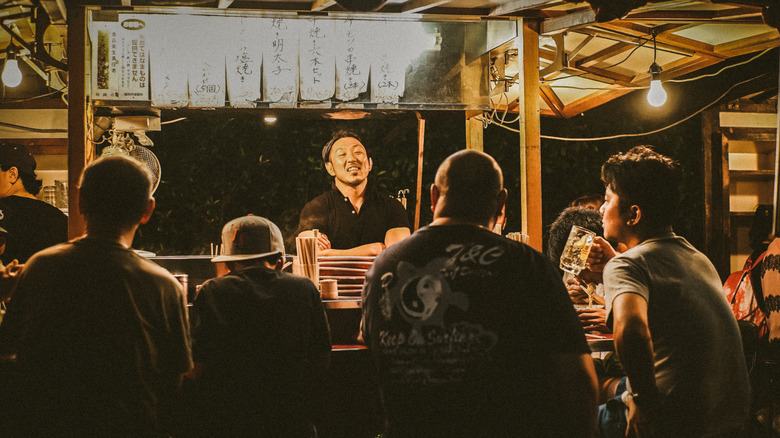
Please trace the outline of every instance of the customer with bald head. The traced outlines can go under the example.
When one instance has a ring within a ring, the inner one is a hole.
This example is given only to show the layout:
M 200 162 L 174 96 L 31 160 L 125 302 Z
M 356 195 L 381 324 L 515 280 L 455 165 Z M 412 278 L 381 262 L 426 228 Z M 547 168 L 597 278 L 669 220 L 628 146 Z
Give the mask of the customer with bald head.
M 562 436 L 585 437 L 593 435 L 597 400 L 596 376 L 582 329 L 561 279 L 544 255 L 522 243 L 491 233 L 507 199 L 501 169 L 492 156 L 466 149 L 449 156 L 439 167 L 431 192 L 434 221 L 379 255 L 368 273 L 364 290 L 362 333 L 375 360 L 386 417 L 386 437 Z

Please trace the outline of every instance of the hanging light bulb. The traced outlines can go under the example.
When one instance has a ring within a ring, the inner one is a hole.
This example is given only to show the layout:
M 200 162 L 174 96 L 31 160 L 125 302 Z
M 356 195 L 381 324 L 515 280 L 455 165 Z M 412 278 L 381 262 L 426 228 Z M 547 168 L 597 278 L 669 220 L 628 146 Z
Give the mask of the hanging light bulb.
M 650 105 L 654 107 L 660 107 L 667 101 L 667 94 L 662 86 L 660 78 L 661 68 L 655 61 L 651 66 L 649 72 L 651 76 L 650 87 L 647 96 L 647 100 Z
M 8 54 L 2 73 L 1 77 L 4 84 L 9 87 L 16 87 L 22 82 L 22 73 L 18 66 L 18 62 L 16 58 L 15 52 L 11 49 Z
M 653 29 L 653 62 L 650 67 L 648 72 L 650 75 L 650 87 L 647 96 L 647 100 L 650 105 L 654 107 L 660 107 L 667 101 L 667 95 L 662 86 L 660 78 L 661 68 L 656 61 L 657 50 L 656 43 L 656 31 Z

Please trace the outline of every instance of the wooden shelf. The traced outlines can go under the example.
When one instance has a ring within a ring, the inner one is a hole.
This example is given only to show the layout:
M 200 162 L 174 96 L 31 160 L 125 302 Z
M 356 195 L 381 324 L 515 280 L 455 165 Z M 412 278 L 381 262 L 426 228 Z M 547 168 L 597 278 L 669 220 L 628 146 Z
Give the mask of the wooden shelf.
M 774 178 L 774 170 L 754 170 L 746 171 L 734 170 L 730 170 L 729 173 L 729 179 L 736 181 L 772 181 Z

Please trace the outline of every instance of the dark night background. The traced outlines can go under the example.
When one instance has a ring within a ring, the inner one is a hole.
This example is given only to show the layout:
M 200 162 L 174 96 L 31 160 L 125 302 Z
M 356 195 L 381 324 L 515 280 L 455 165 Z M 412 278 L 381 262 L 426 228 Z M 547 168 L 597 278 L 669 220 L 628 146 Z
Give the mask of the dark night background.
M 162 181 L 156 193 L 157 209 L 150 223 L 140 229 L 133 246 L 161 254 L 208 254 L 211 242 L 218 243 L 221 226 L 228 220 L 250 213 L 268 217 L 280 226 L 286 238 L 293 238 L 301 206 L 330 186 L 319 152 L 333 130 L 344 127 L 359 132 L 375 160 L 371 177 L 383 193 L 392 194 L 409 188 L 408 217 L 413 225 L 417 166 L 417 120 L 413 112 L 349 121 L 326 120 L 302 110 L 282 113 L 275 124 L 266 124 L 257 110 L 215 110 L 163 110 L 162 123 L 186 116 L 185 120 L 164 125 L 162 131 L 147 133 L 156 145 L 152 149 L 162 164 Z M 686 191 L 675 230 L 701 250 L 704 232 L 703 148 L 701 134 L 701 114 L 685 122 L 653 135 L 602 141 L 565 141 L 542 139 L 543 222 L 546 228 L 570 201 L 584 194 L 604 192 L 599 177 L 601 164 L 611 155 L 639 144 L 653 145 L 656 150 L 680 161 L 686 172 Z M 748 64 L 725 71 L 717 76 L 686 83 L 667 83 L 668 102 L 658 110 L 647 105 L 644 91 L 634 92 L 570 119 L 541 118 L 542 136 L 590 138 L 651 131 L 672 124 L 709 105 L 733 85 L 753 77 L 758 79 L 736 87 L 717 104 L 757 93 L 763 87 L 777 87 L 778 49 L 774 49 Z M 430 202 L 427 191 L 439 162 L 451 153 L 465 147 L 464 113 L 459 111 L 421 112 L 426 121 L 421 227 L 431 221 Z M 508 223 L 505 231 L 519 231 L 522 213 L 519 203 L 519 157 L 518 134 L 491 124 L 484 132 L 484 149 L 501 163 L 510 195 L 507 208 Z M 735 64 L 756 55 L 751 53 L 687 75 L 691 77 L 718 71 L 727 64 Z

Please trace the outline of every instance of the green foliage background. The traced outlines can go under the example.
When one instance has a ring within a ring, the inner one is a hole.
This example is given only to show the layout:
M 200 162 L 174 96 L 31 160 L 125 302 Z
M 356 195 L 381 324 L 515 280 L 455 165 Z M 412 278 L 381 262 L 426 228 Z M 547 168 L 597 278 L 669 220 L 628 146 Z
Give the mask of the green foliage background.
M 291 250 L 300 210 L 306 202 L 330 188 L 331 183 L 320 157 L 321 149 L 333 130 L 343 128 L 357 131 L 369 147 L 375 164 L 371 176 L 382 193 L 395 194 L 402 189 L 409 189 L 408 211 L 410 223 L 414 223 L 415 196 L 417 173 L 417 118 L 412 112 L 354 121 L 335 121 L 307 115 L 283 116 L 274 124 L 266 124 L 258 112 L 234 110 L 205 111 L 191 110 L 163 111 L 163 121 L 186 118 L 163 126 L 162 131 L 149 133 L 155 144 L 152 148 L 162 166 L 162 181 L 156 193 L 157 207 L 151 221 L 140 229 L 134 246 L 162 255 L 209 254 L 211 243 L 219 244 L 221 227 L 229 220 L 249 213 L 267 217 L 279 225 Z M 654 144 L 658 151 L 680 160 L 687 173 L 688 190 L 677 231 L 699 246 L 702 238 L 703 198 L 701 166 L 702 153 L 698 117 L 672 130 L 644 139 L 622 139 L 605 142 L 565 142 L 554 140 L 542 140 L 543 222 L 547 227 L 567 204 L 580 195 L 604 192 L 599 178 L 600 166 L 609 156 L 638 144 Z M 463 112 L 422 112 L 425 123 L 424 165 L 420 223 L 422 227 L 432 220 L 428 190 L 438 165 L 446 156 L 465 147 L 465 125 Z M 506 186 L 510 193 L 507 209 L 507 232 L 521 229 L 519 137 L 516 133 L 491 124 L 484 132 L 485 151 L 494 156 L 504 169 Z M 542 118 L 542 134 L 569 137 L 589 137 L 614 134 L 616 130 L 636 132 L 647 128 L 646 114 L 638 118 L 623 117 L 619 128 L 609 113 L 614 110 L 607 106 L 568 120 Z

